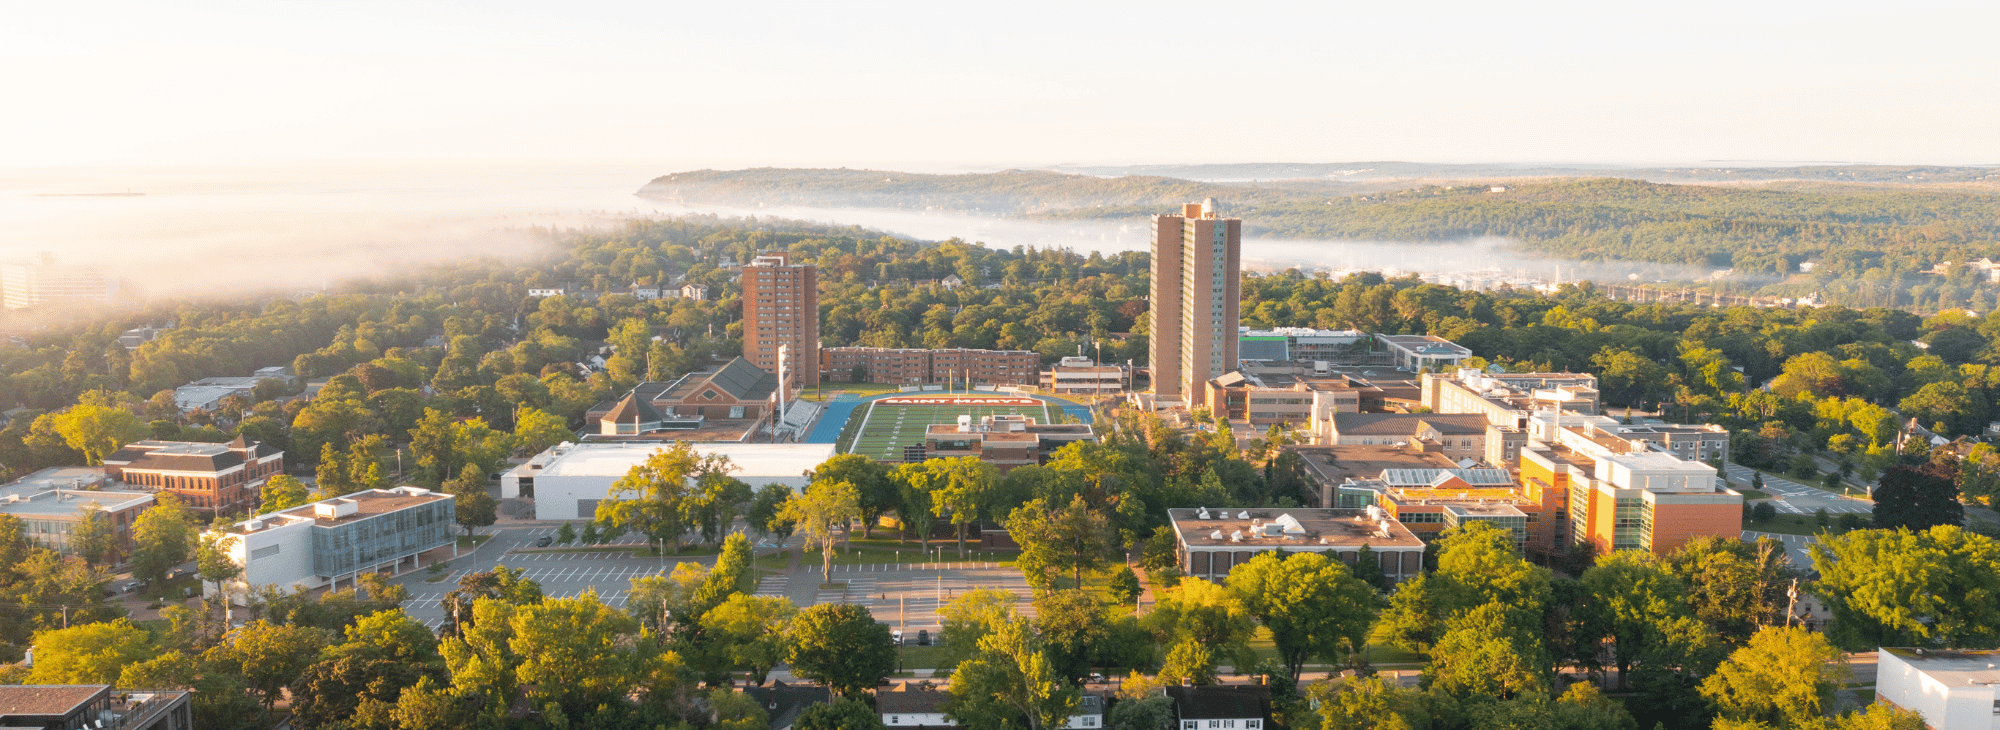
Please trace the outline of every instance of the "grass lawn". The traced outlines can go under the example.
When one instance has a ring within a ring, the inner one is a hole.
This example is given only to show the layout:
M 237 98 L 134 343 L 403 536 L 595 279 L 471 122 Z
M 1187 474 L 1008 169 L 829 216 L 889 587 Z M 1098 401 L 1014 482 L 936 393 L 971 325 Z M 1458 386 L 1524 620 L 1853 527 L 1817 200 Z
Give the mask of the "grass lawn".
M 487 535 L 476 535 L 469 538 L 465 536 L 461 535 L 457 537 L 457 543 L 460 548 L 476 548 L 491 539 L 491 534 Z
M 791 551 L 787 550 L 783 550 L 756 556 L 754 563 L 755 567 L 773 570 L 781 570 L 787 567 L 789 563 Z
M 1759 490 L 1751 489 L 1747 487 L 1739 487 L 1735 490 L 1744 495 L 1746 501 L 1761 500 L 1773 499 L 1770 494 Z
M 917 646 L 915 631 L 906 632 L 905 640 L 906 644 L 901 647 L 902 665 L 906 670 L 917 669 L 936 669 L 945 657 L 945 648 L 937 646 Z
M 161 584 L 151 585 L 140 591 L 139 595 L 150 601 L 178 602 L 202 594 L 201 579 L 197 576 L 189 576 Z

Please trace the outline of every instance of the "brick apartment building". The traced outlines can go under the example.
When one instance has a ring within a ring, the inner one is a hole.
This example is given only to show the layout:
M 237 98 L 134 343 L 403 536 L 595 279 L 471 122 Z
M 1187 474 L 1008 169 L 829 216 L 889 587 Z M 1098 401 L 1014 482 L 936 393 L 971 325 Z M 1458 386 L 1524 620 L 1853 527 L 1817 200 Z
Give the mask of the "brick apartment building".
M 252 510 L 260 503 L 262 488 L 269 477 L 284 472 L 284 453 L 273 447 L 239 437 L 226 444 L 145 440 L 129 444 L 104 459 L 104 466 L 108 475 L 125 483 L 175 493 L 193 510 L 213 514 Z
M 786 386 L 794 390 L 810 388 L 818 385 L 820 372 L 814 365 L 819 362 L 819 317 L 817 295 L 817 267 L 809 264 L 793 265 L 788 252 L 771 252 L 757 255 L 742 271 L 743 357 L 767 373 L 779 373 L 779 348 L 785 347 Z
M 936 350 L 899 348 L 839 347 L 820 349 L 820 375 L 826 382 L 855 382 L 857 371 L 865 382 L 895 384 L 970 383 L 974 385 L 1031 385 L 1037 383 L 1041 359 L 1038 353 L 1025 350 L 945 349 Z

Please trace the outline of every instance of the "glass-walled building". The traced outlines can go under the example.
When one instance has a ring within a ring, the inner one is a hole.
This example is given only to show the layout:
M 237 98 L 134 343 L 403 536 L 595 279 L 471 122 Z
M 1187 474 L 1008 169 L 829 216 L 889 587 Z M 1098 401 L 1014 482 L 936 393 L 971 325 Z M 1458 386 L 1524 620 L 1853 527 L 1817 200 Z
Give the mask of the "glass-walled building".
M 243 595 L 258 585 L 316 588 L 350 582 L 364 572 L 399 573 L 423 567 L 423 553 L 453 544 L 456 505 L 453 495 L 409 486 L 363 491 L 265 515 L 222 528 L 227 552 L 243 569 L 243 575 L 223 588 L 234 595 Z

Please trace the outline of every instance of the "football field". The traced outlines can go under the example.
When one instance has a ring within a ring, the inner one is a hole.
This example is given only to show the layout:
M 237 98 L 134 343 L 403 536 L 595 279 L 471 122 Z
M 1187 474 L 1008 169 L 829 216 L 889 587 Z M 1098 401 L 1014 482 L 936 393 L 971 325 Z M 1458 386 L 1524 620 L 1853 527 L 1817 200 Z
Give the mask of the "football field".
M 926 428 L 933 424 L 956 424 L 961 415 L 970 415 L 976 424 L 985 415 L 1026 415 L 1041 423 L 1051 423 L 1048 408 L 1044 402 L 1019 396 L 987 397 L 962 395 L 912 396 L 878 399 L 852 417 L 862 419 L 862 425 L 847 452 L 862 454 L 880 461 L 902 461 L 904 446 L 923 444 Z

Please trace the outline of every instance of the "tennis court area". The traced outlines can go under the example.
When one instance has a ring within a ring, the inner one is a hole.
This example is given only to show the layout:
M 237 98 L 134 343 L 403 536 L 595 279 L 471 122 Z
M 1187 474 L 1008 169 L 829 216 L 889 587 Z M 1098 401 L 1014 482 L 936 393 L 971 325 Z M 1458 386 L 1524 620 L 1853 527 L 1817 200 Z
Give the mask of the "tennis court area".
M 970 415 L 976 423 L 986 415 L 1026 415 L 1041 423 L 1051 423 L 1047 405 L 1035 399 L 1018 396 L 988 397 L 958 395 L 940 396 L 913 396 L 879 399 L 858 410 L 852 418 L 862 419 L 862 423 L 846 453 L 859 453 L 881 461 L 901 461 L 904 446 L 923 443 L 926 428 L 932 424 L 956 424 L 961 415 Z

